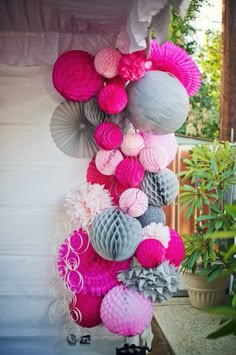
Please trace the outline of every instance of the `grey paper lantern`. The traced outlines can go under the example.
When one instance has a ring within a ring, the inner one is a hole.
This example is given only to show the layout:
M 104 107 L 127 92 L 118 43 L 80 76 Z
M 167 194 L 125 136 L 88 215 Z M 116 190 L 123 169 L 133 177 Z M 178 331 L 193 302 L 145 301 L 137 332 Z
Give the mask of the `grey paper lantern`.
M 66 154 L 73 157 L 80 158 L 86 158 L 94 156 L 98 150 L 97 146 L 94 139 L 94 135 L 95 127 L 85 118 L 84 111 L 84 102 L 77 102 L 65 101 L 60 104 L 56 109 L 53 114 L 51 120 L 50 128 L 52 137 L 57 147 L 61 150 Z
M 143 180 L 141 184 L 141 188 L 147 195 L 149 200 L 149 204 L 153 206 L 167 206 L 173 202 L 176 197 L 178 193 L 179 187 L 178 180 L 175 174 L 171 170 L 166 168 L 166 169 L 161 170 L 157 173 L 146 172 Z
M 96 126 L 104 121 L 106 116 L 105 112 L 101 110 L 99 106 L 98 107 L 97 99 L 98 98 L 94 97 L 93 98 L 85 102 L 84 103 L 84 114 L 86 118 L 92 125 Z
M 166 134 L 173 133 L 181 127 L 187 118 L 189 109 L 189 97 L 183 85 L 175 78 L 166 72 L 158 71 L 148 71 L 144 77 L 136 81 L 131 82 L 127 87 L 128 100 L 128 104 L 126 109 L 128 117 L 134 126 L 141 131 L 152 132 L 156 134 Z
M 166 217 L 164 212 L 162 208 L 149 205 L 148 208 L 145 213 L 141 216 L 137 218 L 141 224 L 143 228 L 148 225 L 154 222 L 157 223 L 155 224 L 162 223 L 164 226 L 166 222 Z
M 142 239 L 142 229 L 141 225 L 138 220 L 129 216 L 125 214 L 117 208 L 111 208 L 106 210 L 97 216 L 94 220 L 92 224 L 90 235 L 90 240 L 93 247 L 98 254 L 104 258 L 108 260 L 114 260 L 121 261 L 126 260 L 133 256 L 138 245 Z

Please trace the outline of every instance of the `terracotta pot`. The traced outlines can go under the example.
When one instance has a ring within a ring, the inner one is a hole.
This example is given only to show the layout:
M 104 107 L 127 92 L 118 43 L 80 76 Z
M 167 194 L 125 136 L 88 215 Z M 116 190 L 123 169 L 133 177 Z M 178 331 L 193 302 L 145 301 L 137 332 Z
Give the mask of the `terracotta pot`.
M 228 282 L 228 278 L 219 278 L 211 282 L 207 282 L 207 276 L 200 276 L 198 273 L 194 274 L 186 272 L 183 275 L 183 279 L 187 289 L 190 300 L 192 306 L 198 309 L 202 309 L 211 307 L 219 305 L 223 303 L 224 297 Z

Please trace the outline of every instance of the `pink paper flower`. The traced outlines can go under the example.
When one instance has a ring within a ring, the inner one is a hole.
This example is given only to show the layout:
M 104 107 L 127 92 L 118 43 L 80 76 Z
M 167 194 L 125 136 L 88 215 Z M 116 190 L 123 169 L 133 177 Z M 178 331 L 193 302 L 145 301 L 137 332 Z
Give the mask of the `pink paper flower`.
M 145 53 L 142 51 L 138 51 L 130 54 L 123 55 L 119 63 L 118 70 L 121 77 L 125 80 L 129 81 L 133 81 L 137 80 L 145 75 L 146 69 L 146 62 Z

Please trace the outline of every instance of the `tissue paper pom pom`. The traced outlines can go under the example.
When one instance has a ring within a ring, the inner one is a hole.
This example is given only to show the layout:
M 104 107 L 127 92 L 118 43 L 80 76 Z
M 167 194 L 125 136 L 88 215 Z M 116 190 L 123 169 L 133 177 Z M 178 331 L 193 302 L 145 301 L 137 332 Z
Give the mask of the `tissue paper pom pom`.
M 142 180 L 143 180 L 144 176 L 144 170 L 141 164 L 136 159 L 131 157 L 127 157 L 122 160 L 118 165 L 115 172 L 115 175 L 118 181 L 119 182 L 123 185 L 129 187 L 139 187 Z
M 142 131 L 142 135 L 144 139 L 145 144 L 147 147 L 151 147 L 157 145 L 161 145 L 166 149 L 168 157 L 167 162 L 167 166 L 172 162 L 176 155 L 178 148 L 177 142 L 174 133 L 172 133 L 165 135 L 155 135 L 143 132 Z
M 107 175 L 114 175 L 117 167 L 119 163 L 123 160 L 123 156 L 121 152 L 118 150 L 108 150 L 110 151 L 104 150 L 100 150 L 96 155 L 95 159 L 95 163 L 97 168 L 102 174 Z
M 66 194 L 64 206 L 66 213 L 70 216 L 71 220 L 75 224 L 77 228 L 86 227 L 91 224 L 94 218 L 103 211 L 108 208 L 112 207 L 112 201 L 110 196 L 107 190 L 104 190 L 103 185 L 86 183 L 79 187 L 77 191 L 73 193 L 70 192 Z
M 184 248 L 184 244 L 181 237 L 180 236 L 175 230 L 171 229 L 170 230 L 170 240 L 168 248 L 166 250 L 166 258 L 169 262 L 169 263 L 175 265 L 173 266 L 179 267 L 184 257 L 185 252 Z
M 164 212 L 161 207 L 157 207 L 149 205 L 147 211 L 141 216 L 138 219 L 142 226 L 143 227 L 144 227 L 152 223 L 153 222 L 158 223 L 162 223 L 164 226 L 166 222 L 166 217 Z
M 72 50 L 66 52 L 59 56 L 54 65 L 52 75 L 53 83 L 56 89 L 62 96 L 68 100 L 75 101 L 85 101 L 91 98 L 102 88 L 104 84 L 104 80 L 96 71 L 94 67 L 94 63 L 92 55 L 84 51 L 78 50 Z
M 155 173 L 162 169 L 163 169 L 167 166 L 168 160 L 168 155 L 166 150 L 163 146 L 159 145 L 157 145 L 153 146 L 145 147 L 141 152 L 139 158 L 141 163 L 145 170 Z
M 131 259 L 120 262 L 109 261 L 104 259 L 97 254 L 90 243 L 89 238 L 87 233 L 81 229 L 73 232 L 62 244 L 58 253 L 57 266 L 59 273 L 67 287 L 73 292 L 84 294 L 88 294 L 100 296 L 106 294 L 109 290 L 119 284 L 116 277 L 118 272 L 129 269 L 131 264 Z
M 116 49 L 112 48 L 103 48 L 95 55 L 94 64 L 96 71 L 101 75 L 106 78 L 112 78 L 118 75 L 118 65 L 120 60 L 122 56 L 120 52 Z
M 144 141 L 141 135 L 137 133 L 128 133 L 124 135 L 123 140 L 121 145 L 121 149 L 123 153 L 127 156 L 137 156 L 144 147 Z
M 146 172 L 141 187 L 143 191 L 147 194 L 149 200 L 149 204 L 155 206 L 167 206 L 173 202 L 177 196 L 179 187 L 178 180 L 175 174 L 170 170 L 166 168 L 162 170 L 157 173 Z
M 111 208 L 98 215 L 92 224 L 90 236 L 90 240 L 96 252 L 104 258 L 110 260 L 116 260 L 120 261 L 125 260 L 133 256 L 138 245 L 142 239 L 142 228 L 140 223 L 135 219 L 125 214 L 117 208 Z
M 138 217 L 142 215 L 147 210 L 148 204 L 148 200 L 147 196 L 142 190 L 135 188 L 131 188 L 126 190 L 121 194 L 119 201 L 119 206 L 122 211 L 126 213 L 132 217 Z
M 110 150 L 115 149 L 119 147 L 122 141 L 122 132 L 119 126 L 113 123 L 109 122 L 105 122 L 98 125 L 95 131 L 94 137 L 97 144 L 101 149 L 105 149 Z
M 96 167 L 95 162 L 95 158 L 93 158 L 90 162 L 87 171 L 86 178 L 89 183 L 93 184 L 97 183 L 104 186 L 105 189 L 109 189 L 114 180 L 114 176 L 110 176 L 100 173 Z
M 147 327 L 150 323 L 153 315 L 153 306 L 151 301 L 147 298 L 141 294 L 136 291 L 129 289 L 124 286 L 117 286 L 110 291 L 104 298 L 102 302 L 101 309 L 101 317 L 104 325 L 110 332 L 124 336 L 134 336 L 142 333 Z
M 126 106 L 128 101 L 127 94 L 125 90 L 122 86 L 115 84 L 111 84 L 107 85 L 101 89 L 98 95 L 98 103 L 101 109 L 107 113 L 110 114 L 116 114 L 122 111 Z
M 86 294 L 87 295 L 78 294 L 74 294 L 72 300 L 69 305 L 70 315 L 73 320 L 79 325 L 82 327 L 90 328 L 94 327 L 98 325 L 102 322 L 100 315 L 100 310 L 103 297 L 99 296 Z
M 151 238 L 158 240 L 162 243 L 165 248 L 168 248 L 168 246 L 170 239 L 170 230 L 168 226 L 163 226 L 163 224 L 161 223 L 156 223 L 154 222 L 149 225 L 148 225 L 144 228 L 143 229 L 143 233 L 144 239 Z
M 170 73 L 180 81 L 185 88 L 189 96 L 194 95 L 199 89 L 201 85 L 201 75 L 199 70 L 192 58 L 188 54 L 184 49 L 171 42 L 165 42 L 159 47 L 156 40 L 152 40 L 150 59 L 152 62 L 152 70 L 159 70 Z
M 111 198 L 112 196 L 113 204 L 118 205 L 119 203 L 119 199 L 121 195 L 127 188 L 127 187 L 119 183 L 115 177 L 113 177 L 114 179 L 112 183 L 109 188 L 109 191 Z
M 138 51 L 130 54 L 126 54 L 122 56 L 121 60 L 120 60 L 118 68 L 120 76 L 125 80 L 128 81 L 133 81 L 137 80 L 145 75 L 146 70 L 145 67 L 146 59 L 144 51 Z
M 152 132 L 156 134 L 166 134 L 175 132 L 176 130 L 180 128 L 187 118 L 189 107 L 189 98 L 183 86 L 178 80 L 167 73 L 159 71 L 148 71 L 144 77 L 137 81 L 129 83 L 127 87 L 128 100 L 127 111 L 128 117 L 135 128 L 143 131 Z
M 139 245 L 136 251 L 135 256 L 141 265 L 146 268 L 152 268 L 156 267 L 162 263 L 164 261 L 166 252 L 164 247 L 162 243 L 158 240 L 151 238 L 147 239 L 144 239 Z

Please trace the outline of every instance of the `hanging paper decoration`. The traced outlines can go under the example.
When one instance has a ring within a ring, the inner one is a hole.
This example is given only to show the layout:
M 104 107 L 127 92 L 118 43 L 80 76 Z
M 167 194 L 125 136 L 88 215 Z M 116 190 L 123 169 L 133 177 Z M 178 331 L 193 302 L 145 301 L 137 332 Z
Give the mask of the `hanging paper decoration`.
M 170 228 L 170 239 L 168 247 L 166 250 L 166 258 L 169 262 L 169 263 L 174 265 L 175 267 L 179 267 L 181 263 L 183 260 L 185 251 L 184 248 L 184 244 L 181 237 L 180 236 L 176 231 Z
M 119 126 L 113 123 L 109 122 L 105 122 L 98 125 L 95 131 L 94 137 L 97 144 L 101 149 L 111 150 L 115 149 L 119 147 L 122 141 L 122 132 Z
M 105 326 L 110 332 L 124 336 L 134 336 L 142 333 L 147 327 L 150 323 L 153 315 L 153 306 L 151 301 L 142 294 L 136 291 L 129 289 L 124 286 L 117 286 L 110 291 L 104 298 L 102 302 L 101 309 L 101 317 L 103 322 Z
M 110 187 L 114 180 L 114 177 L 111 175 L 105 175 L 101 173 L 100 172 L 97 168 L 95 162 L 95 158 L 93 158 L 90 162 L 88 167 L 86 176 L 87 182 L 92 183 L 90 184 L 95 184 L 97 183 L 104 186 L 105 189 L 110 189 Z M 112 195 L 111 196 L 112 198 Z
M 164 226 L 166 222 L 166 217 L 164 212 L 162 208 L 161 207 L 153 206 L 149 205 L 146 211 L 142 216 L 138 217 L 139 222 L 141 223 L 142 227 L 144 227 L 152 223 L 153 222 L 158 223 L 162 223 Z
M 158 266 L 159 265 L 164 261 L 166 252 L 164 247 L 163 245 L 159 240 L 151 238 L 147 238 L 149 239 L 144 239 L 139 245 L 136 251 L 135 256 L 141 265 L 146 268 L 153 268 Z
M 123 110 L 126 106 L 128 101 L 127 94 L 125 90 L 122 86 L 115 84 L 109 84 L 107 85 L 101 89 L 98 95 L 98 103 L 101 109 L 107 113 L 110 114 L 117 114 Z
M 160 71 L 153 71 L 153 70 L 146 73 L 146 75 L 141 79 L 137 81 L 129 83 L 127 87 L 128 98 L 127 113 L 130 120 L 135 127 L 140 130 L 146 132 L 151 132 L 155 134 L 167 134 L 175 132 L 176 130 L 180 128 L 187 118 L 189 107 L 189 99 L 185 89 L 178 80 L 167 73 Z
M 117 205 L 119 204 L 119 200 L 121 195 L 127 188 L 127 187 L 118 182 L 116 178 L 115 177 L 111 185 L 110 186 L 109 191 L 111 198 L 112 196 L 113 204 Z
M 168 154 L 165 148 L 161 145 L 157 145 L 153 146 L 149 146 L 144 148 L 141 152 L 139 158 L 140 162 L 146 171 L 155 173 L 156 172 L 167 167 L 168 159 Z
M 86 118 L 92 125 L 96 126 L 101 123 L 105 120 L 106 116 L 105 112 L 102 111 L 98 105 L 96 97 L 94 97 L 89 100 L 85 102 L 84 103 L 84 114 Z
M 169 242 L 171 238 L 170 235 L 170 230 L 168 226 L 164 226 L 162 223 L 158 223 L 152 222 L 152 223 L 148 225 L 143 228 L 143 235 L 144 239 L 152 238 L 157 240 L 161 242 L 164 247 L 164 248 L 168 248 Z
M 108 260 L 115 260 L 119 261 L 126 260 L 134 255 L 136 249 L 139 243 L 142 239 L 142 228 L 140 223 L 136 219 L 129 216 L 125 214 L 117 208 L 111 208 L 98 215 L 95 219 L 92 224 L 90 235 L 90 239 L 93 246 L 96 252 L 104 258 Z
M 189 96 L 194 95 L 199 89 L 201 85 L 201 76 L 200 72 L 198 68 L 192 59 L 189 55 L 183 48 L 179 47 L 175 44 L 170 42 L 165 42 L 159 47 L 156 40 L 152 40 L 151 49 L 150 59 L 152 63 L 152 70 L 159 70 L 170 73 L 180 81 L 185 88 Z
M 149 200 L 149 204 L 155 206 L 167 206 L 172 203 L 175 199 L 178 193 L 179 186 L 177 177 L 170 169 L 164 169 L 157 173 L 151 173 L 147 172 L 144 177 L 141 188 L 147 195 Z
M 122 160 L 123 160 L 123 156 L 121 152 L 118 150 L 100 150 L 96 155 L 95 159 L 95 163 L 97 168 L 102 174 L 107 175 L 114 175 L 117 167 Z
M 146 194 L 141 190 L 136 188 L 132 188 L 125 190 L 121 195 L 119 201 L 119 206 L 122 211 L 126 213 L 132 217 L 138 217 L 144 214 L 148 207 L 148 198 Z
M 138 51 L 133 53 L 123 55 L 119 63 L 119 68 L 118 66 L 119 73 L 121 77 L 122 78 L 127 81 L 135 81 L 139 79 L 145 75 L 146 69 L 146 65 L 145 67 L 146 61 L 145 51 Z
M 115 175 L 117 179 L 120 183 L 128 188 L 129 187 L 139 187 L 144 177 L 144 169 L 140 163 L 139 162 L 139 161 L 132 157 L 127 157 L 122 160 L 117 166 L 115 173 Z
M 123 140 L 121 146 L 121 151 L 127 156 L 137 156 L 141 151 L 144 147 L 144 141 L 141 135 L 137 133 L 128 133 L 124 135 Z
M 85 101 L 91 98 L 98 93 L 98 91 L 102 88 L 104 84 L 104 80 L 101 75 L 97 73 L 94 67 L 94 61 L 92 55 L 84 51 L 78 50 L 73 50 L 62 53 L 58 58 L 55 63 L 53 68 L 52 79 L 56 90 L 66 99 L 72 101 Z
M 175 267 L 167 262 L 169 261 L 164 261 L 161 265 L 156 268 L 145 269 L 141 267 L 137 266 L 132 267 L 131 271 L 126 271 L 118 274 L 118 280 L 124 283 L 128 287 L 142 293 L 144 295 L 152 300 L 152 302 L 159 303 L 169 299 L 172 295 L 172 293 L 177 291 L 179 282 L 179 275 Z
M 100 50 L 99 50 L 97 54 L 95 55 L 94 64 L 96 71 L 101 75 L 106 78 L 113 78 L 117 76 L 118 74 L 118 67 L 120 60 L 122 56 L 120 52 L 116 49 L 112 48 L 104 48 Z

